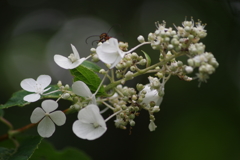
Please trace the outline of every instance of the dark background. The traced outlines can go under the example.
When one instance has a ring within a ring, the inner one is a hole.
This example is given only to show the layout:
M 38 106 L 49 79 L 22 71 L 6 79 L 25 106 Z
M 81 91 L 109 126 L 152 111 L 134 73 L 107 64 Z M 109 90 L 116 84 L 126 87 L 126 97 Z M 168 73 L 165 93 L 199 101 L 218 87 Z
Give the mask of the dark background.
M 135 1 L 127 0 L 114 1 L 106 0 L 97 1 L 92 0 L 0 0 L 0 80 L 1 90 L 0 103 L 4 103 L 10 98 L 12 93 L 21 89 L 20 82 L 25 78 L 36 78 L 42 74 L 49 74 L 53 79 L 53 84 L 60 80 L 71 85 L 71 77 L 69 73 L 56 65 L 53 60 L 53 54 L 69 55 L 71 51 L 70 43 L 75 45 L 82 57 L 88 56 L 93 38 L 89 40 L 89 44 L 84 43 L 87 36 L 98 35 L 109 30 L 113 25 L 118 24 L 110 31 L 110 35 L 128 43 L 130 49 L 138 44 L 136 37 L 141 34 L 146 38 L 149 32 L 154 32 L 155 28 L 154 22 L 165 20 L 168 27 L 173 27 L 173 23 L 179 27 L 186 16 L 189 21 L 192 15 L 195 21 L 199 18 L 203 23 L 207 23 L 206 29 L 209 35 L 202 41 L 206 46 L 206 50 L 214 54 L 220 65 L 210 79 L 199 88 L 197 81 L 191 82 L 180 81 L 177 77 L 173 77 L 166 85 L 164 98 L 160 112 L 156 114 L 157 131 L 149 132 L 148 125 L 149 121 L 147 113 L 143 112 L 136 119 L 136 125 L 129 136 L 129 130 L 116 129 L 112 119 L 107 124 L 108 130 L 102 137 L 94 141 L 83 140 L 76 137 L 71 130 L 72 124 L 76 119 L 76 114 L 68 115 L 67 123 L 62 127 L 57 127 L 56 131 L 52 137 L 48 139 L 54 144 L 57 149 L 62 149 L 68 146 L 76 147 L 84 151 L 95 160 L 117 159 L 137 159 L 142 160 L 146 159 L 179 160 L 235 160 L 240 159 L 240 97 L 239 93 L 240 85 L 240 67 L 239 63 L 240 43 L 240 1 L 236 0 L 142 0 Z M 14 107 L 5 110 L 5 117 L 11 121 L 16 129 L 31 122 L 29 118 L 35 107 L 40 106 L 40 101 L 23 108 Z M 155 52 L 147 45 L 141 48 L 153 57 Z M 64 109 L 70 106 L 68 102 L 61 101 L 59 109 Z M 7 128 L 0 123 L 0 134 L 5 133 Z M 37 134 L 36 127 L 24 134 Z M 141 81 L 147 82 L 147 77 L 142 77 Z M 107 112 L 104 117 L 108 116 Z

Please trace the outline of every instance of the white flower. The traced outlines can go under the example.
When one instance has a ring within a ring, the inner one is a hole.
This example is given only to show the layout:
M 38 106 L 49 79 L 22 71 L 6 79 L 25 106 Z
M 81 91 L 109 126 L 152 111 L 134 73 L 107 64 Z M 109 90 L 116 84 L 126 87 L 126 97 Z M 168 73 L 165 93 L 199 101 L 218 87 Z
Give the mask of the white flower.
M 78 120 L 74 122 L 73 127 L 73 132 L 80 138 L 89 140 L 93 140 L 98 138 L 104 134 L 107 129 L 106 124 L 104 120 L 99 111 L 99 109 L 96 105 L 92 104 L 91 104 L 79 111 L 78 116 Z
M 40 99 L 41 95 L 45 92 L 49 90 L 50 88 L 45 89 L 51 82 L 51 77 L 47 75 L 41 75 L 37 78 L 36 82 L 34 79 L 30 78 L 29 78 L 22 80 L 20 84 L 23 89 L 29 92 L 35 92 L 32 94 L 26 95 L 23 99 L 28 102 L 34 102 Z
M 91 99 L 90 103 L 95 104 L 96 104 L 96 99 L 94 94 L 92 94 L 89 88 L 84 82 L 80 81 L 77 81 L 73 83 L 72 88 L 73 92 L 78 95 L 85 98 L 89 98 Z
M 158 90 L 154 89 L 151 89 L 150 84 L 146 84 L 148 85 L 145 85 L 144 89 L 142 90 L 146 92 L 145 97 L 143 99 L 142 103 L 144 103 L 149 106 L 150 102 L 153 101 L 154 101 L 156 106 L 159 106 L 161 103 L 163 99 L 163 98 L 158 95 Z
M 85 60 L 87 59 L 85 58 L 80 58 L 79 54 L 75 47 L 75 45 L 74 47 L 71 43 L 71 46 L 73 51 L 74 52 L 69 55 L 71 56 L 65 57 L 61 55 L 54 55 L 54 61 L 61 67 L 65 69 L 73 69 L 77 67 Z
M 144 42 L 138 45 L 130 50 L 126 52 L 124 52 L 119 48 L 119 44 L 122 45 L 120 44 L 122 43 L 118 43 L 118 40 L 114 38 L 110 38 L 110 39 L 102 44 L 96 48 L 96 52 L 97 54 L 99 59 L 103 62 L 111 65 L 110 68 L 111 69 L 117 65 L 125 55 L 126 54 L 130 53 L 139 47 L 146 44 L 150 44 L 150 42 Z M 126 46 L 124 45 L 123 45 L 124 47 Z
M 42 108 L 38 107 L 33 111 L 31 117 L 30 116 L 31 123 L 36 123 L 40 121 L 41 119 L 41 121 L 38 125 L 37 129 L 40 136 L 43 137 L 49 137 L 53 134 L 55 130 L 55 126 L 54 123 L 59 126 L 63 125 L 66 121 L 66 117 L 64 113 L 61 111 L 53 111 L 57 109 L 58 105 L 58 103 L 53 100 L 46 100 L 42 102 Z
M 96 51 L 99 58 L 102 62 L 109 64 L 111 64 L 111 67 L 109 68 L 112 68 L 118 64 L 125 55 L 128 52 L 123 52 L 119 47 L 118 40 L 114 38 L 110 38 L 109 40 L 105 42 L 101 45 L 96 48 Z
M 150 120 L 149 127 L 150 132 L 151 131 L 155 131 L 155 130 L 157 127 L 154 122 L 155 121 Z

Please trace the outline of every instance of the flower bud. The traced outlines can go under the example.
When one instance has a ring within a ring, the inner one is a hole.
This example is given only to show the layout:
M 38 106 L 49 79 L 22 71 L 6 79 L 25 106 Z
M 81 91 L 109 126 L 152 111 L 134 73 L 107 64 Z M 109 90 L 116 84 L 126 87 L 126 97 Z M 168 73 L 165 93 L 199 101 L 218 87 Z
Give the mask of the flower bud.
M 154 122 L 155 121 L 150 120 L 150 122 L 149 126 L 148 126 L 150 131 L 155 131 L 155 130 L 157 127 Z
M 125 74 L 126 81 L 127 80 L 133 79 L 133 72 L 129 71 Z
M 141 35 L 139 36 L 138 36 L 137 40 L 141 43 L 145 42 L 145 40 L 143 36 Z
M 64 95 L 63 93 L 61 97 L 64 99 L 68 99 L 70 96 L 70 94 L 68 93 L 64 93 Z
M 101 74 L 106 74 L 106 71 L 104 69 L 100 69 L 99 72 Z
M 91 53 L 96 53 L 96 49 L 94 48 L 92 48 L 90 49 Z
M 185 69 L 185 71 L 189 74 L 193 72 L 193 68 L 190 66 L 186 66 Z
M 130 123 L 128 123 L 132 126 L 135 126 L 135 121 L 131 120 L 130 119 Z
M 62 82 L 60 81 L 58 81 L 57 86 L 60 87 L 62 86 Z

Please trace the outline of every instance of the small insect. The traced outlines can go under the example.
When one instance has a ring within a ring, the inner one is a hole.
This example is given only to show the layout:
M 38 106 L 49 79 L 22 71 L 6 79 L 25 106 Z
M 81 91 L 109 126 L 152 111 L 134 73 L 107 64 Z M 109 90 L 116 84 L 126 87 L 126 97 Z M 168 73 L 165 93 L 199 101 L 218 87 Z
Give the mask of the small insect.
M 109 36 L 109 33 L 111 30 L 115 25 L 114 25 L 107 31 L 109 32 L 103 33 L 100 35 L 95 35 L 89 36 L 85 41 L 87 45 L 88 43 L 87 42 L 89 38 L 94 37 L 99 37 L 99 40 L 93 40 L 92 42 L 92 46 L 94 42 L 100 42 L 104 43 L 105 42 L 111 38 L 113 37 Z

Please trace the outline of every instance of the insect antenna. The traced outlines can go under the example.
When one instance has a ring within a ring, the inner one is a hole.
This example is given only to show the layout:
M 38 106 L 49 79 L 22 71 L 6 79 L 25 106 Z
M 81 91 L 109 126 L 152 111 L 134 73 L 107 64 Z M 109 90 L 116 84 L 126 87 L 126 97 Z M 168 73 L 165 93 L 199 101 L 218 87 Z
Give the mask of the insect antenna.
M 86 44 L 89 44 L 87 42 L 89 38 L 94 37 L 99 37 L 99 35 L 94 35 L 87 37 L 85 41 Z

